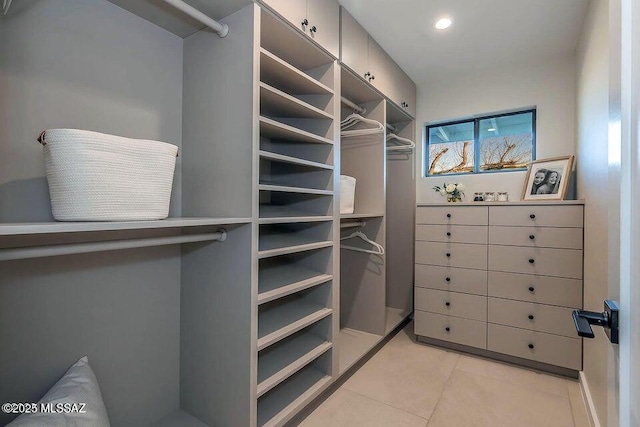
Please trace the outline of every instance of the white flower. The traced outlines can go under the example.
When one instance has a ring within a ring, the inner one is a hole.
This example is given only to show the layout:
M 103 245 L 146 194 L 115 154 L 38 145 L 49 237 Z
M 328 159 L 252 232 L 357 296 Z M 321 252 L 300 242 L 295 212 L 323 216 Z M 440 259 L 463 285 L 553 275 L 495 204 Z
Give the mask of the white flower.
M 442 196 L 445 196 L 446 194 L 446 192 L 444 188 L 440 188 L 440 190 L 439 191 Z
M 457 189 L 462 192 L 463 191 L 464 191 L 466 187 L 462 183 L 458 183 L 457 185 Z
M 455 184 L 447 184 L 446 187 L 446 192 L 449 193 L 453 193 L 456 189 L 456 188 Z

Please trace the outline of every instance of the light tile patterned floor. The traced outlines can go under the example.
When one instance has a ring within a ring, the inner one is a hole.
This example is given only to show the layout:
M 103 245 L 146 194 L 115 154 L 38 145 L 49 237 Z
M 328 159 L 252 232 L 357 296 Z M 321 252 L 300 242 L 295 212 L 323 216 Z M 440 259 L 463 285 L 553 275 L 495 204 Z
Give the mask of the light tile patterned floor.
M 578 382 L 477 357 L 469 356 L 415 342 L 411 322 L 309 416 L 302 422 L 301 427 L 418 427 L 589 427 L 588 421 Z

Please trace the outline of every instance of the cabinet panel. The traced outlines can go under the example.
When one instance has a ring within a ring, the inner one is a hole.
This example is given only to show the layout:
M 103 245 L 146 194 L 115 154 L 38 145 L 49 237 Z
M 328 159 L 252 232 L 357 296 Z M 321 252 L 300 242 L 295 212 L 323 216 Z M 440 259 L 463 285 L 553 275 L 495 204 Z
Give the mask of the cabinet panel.
M 563 367 L 579 371 L 582 367 L 582 343 L 580 339 L 564 337 L 539 332 L 492 324 L 488 324 L 487 342 L 489 350 Z
M 582 308 L 582 280 L 560 278 L 554 277 L 489 271 L 488 276 L 488 295 L 502 298 L 554 305 L 575 308 Z
M 416 86 L 414 82 L 401 70 L 403 77 L 401 81 L 401 94 L 402 102 L 406 102 L 407 105 L 404 108 L 412 117 L 416 117 L 416 109 L 417 97 Z
M 578 338 L 575 328 L 572 316 L 572 308 L 561 307 L 495 298 L 488 298 L 488 322 L 498 324 L 542 332 L 574 338 Z
M 416 240 L 424 241 L 460 243 L 487 244 L 488 236 L 488 231 L 486 226 L 468 226 L 446 225 L 416 225 Z
M 488 225 L 488 211 L 487 207 L 478 206 L 468 207 L 430 206 L 417 207 L 417 224 L 445 224 L 468 225 Z
M 581 250 L 505 246 L 489 245 L 489 270 L 530 274 L 548 276 L 571 278 L 578 279 L 582 279 L 582 266 L 583 256 Z
M 337 58 L 339 57 L 339 41 L 340 35 L 339 14 L 340 7 L 337 0 L 307 0 L 307 18 L 309 22 L 308 33 L 313 39 Z M 311 30 L 315 27 L 315 31 Z
M 487 342 L 487 333 L 486 322 L 472 320 L 424 312 L 424 311 L 415 310 L 414 330 L 414 334 L 469 346 L 485 349 Z
M 415 309 L 439 314 L 452 316 L 481 321 L 487 321 L 487 298 L 482 296 L 437 290 L 422 288 L 415 288 Z
M 304 31 L 305 29 L 302 25 L 302 21 L 306 18 L 307 12 L 307 0 L 262 0 L 263 2 L 274 10 L 285 19 L 293 24 L 298 30 Z
M 487 269 L 487 246 L 483 245 L 430 242 L 416 242 L 416 262 L 422 264 L 467 268 L 485 270 Z
M 487 272 L 480 270 L 458 268 L 438 266 L 416 264 L 415 271 L 415 286 L 419 287 L 466 293 L 480 295 L 487 295 Z
M 341 19 L 340 25 L 341 27 L 341 61 L 350 68 L 363 79 L 368 70 L 368 34 L 364 28 L 352 17 L 346 9 L 340 7 Z
M 390 59 L 386 53 L 374 39 L 369 35 L 368 44 L 368 71 L 372 73 L 368 80 L 376 88 L 381 92 L 386 95 L 389 89 L 389 63 Z
M 583 206 L 549 206 L 533 205 L 531 206 L 490 206 L 489 221 L 490 225 L 519 226 L 567 227 L 577 227 L 579 228 L 583 226 Z
M 489 243 L 492 244 L 518 246 L 544 247 L 553 248 L 578 249 L 583 249 L 583 230 L 579 228 L 539 227 L 519 227 L 489 226 Z

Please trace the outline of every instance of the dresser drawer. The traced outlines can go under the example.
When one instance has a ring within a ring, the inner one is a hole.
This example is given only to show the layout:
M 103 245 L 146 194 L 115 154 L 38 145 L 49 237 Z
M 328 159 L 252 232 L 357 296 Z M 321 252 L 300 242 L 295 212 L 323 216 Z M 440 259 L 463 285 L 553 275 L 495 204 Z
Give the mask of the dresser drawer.
M 582 308 L 583 291 L 581 280 L 552 277 L 490 271 L 488 274 L 488 295 L 495 297 L 574 308 Z
M 583 226 L 583 206 L 579 205 L 572 205 L 558 206 L 548 205 L 546 206 L 536 205 L 530 206 L 489 206 L 489 225 L 519 226 L 567 227 L 577 227 L 579 228 Z
M 497 324 L 542 332 L 574 338 L 578 338 L 575 328 L 572 316 L 572 309 L 568 308 L 494 298 L 488 298 L 488 322 Z
M 416 262 L 422 264 L 426 264 L 466 268 L 483 269 L 487 268 L 487 245 L 462 244 L 433 242 L 422 242 L 418 241 L 416 244 Z
M 418 335 L 437 339 L 478 348 L 486 349 L 487 339 L 487 328 L 485 322 L 471 320 L 419 311 L 415 311 L 414 326 L 414 333 Z
M 488 240 L 488 230 L 487 226 L 471 226 L 449 225 L 416 225 L 416 240 L 423 241 L 460 243 L 487 244 Z
M 416 215 L 417 224 L 443 224 L 466 225 L 488 225 L 488 207 L 484 206 L 459 206 L 457 207 L 439 206 L 427 207 L 418 207 Z
M 582 250 L 523 247 L 490 245 L 488 260 L 489 270 L 531 274 L 580 279 L 582 278 Z
M 458 268 L 416 264 L 415 271 L 415 286 L 419 287 L 482 295 L 487 295 L 487 271 Z
M 428 312 L 474 320 L 483 321 L 487 321 L 487 298 L 482 296 L 445 291 L 422 288 L 415 288 L 415 309 Z
M 574 249 L 583 249 L 583 228 L 538 227 L 518 227 L 496 226 L 489 226 L 489 243 L 500 245 L 523 246 Z
M 539 332 L 492 324 L 488 324 L 487 342 L 488 350 L 562 367 L 581 371 L 582 365 L 582 339 L 563 337 Z

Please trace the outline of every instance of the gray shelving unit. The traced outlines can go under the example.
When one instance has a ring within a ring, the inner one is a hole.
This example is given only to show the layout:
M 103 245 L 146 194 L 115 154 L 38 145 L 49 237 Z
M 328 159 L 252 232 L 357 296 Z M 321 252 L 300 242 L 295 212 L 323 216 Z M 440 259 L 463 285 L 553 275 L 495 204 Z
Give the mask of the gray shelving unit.
M 257 118 L 259 130 L 259 175 L 257 185 L 259 202 L 258 259 L 258 290 L 256 300 L 258 327 L 256 351 L 257 368 L 256 393 L 258 426 L 281 426 L 293 417 L 308 402 L 328 386 L 334 377 L 334 367 L 335 279 L 337 220 L 335 199 L 337 154 L 334 149 L 338 130 L 335 118 L 339 107 L 334 90 L 339 81 L 336 61 L 307 39 L 267 12 L 262 10 L 259 48 L 257 54 L 259 61 L 259 114 Z

